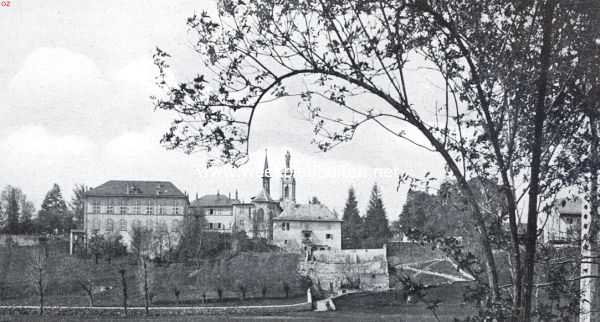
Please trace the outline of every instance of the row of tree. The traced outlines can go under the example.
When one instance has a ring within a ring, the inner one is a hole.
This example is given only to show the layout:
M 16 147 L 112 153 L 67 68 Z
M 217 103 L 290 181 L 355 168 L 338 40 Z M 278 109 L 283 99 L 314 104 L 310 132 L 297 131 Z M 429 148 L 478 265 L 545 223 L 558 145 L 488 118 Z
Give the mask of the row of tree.
M 364 218 L 360 214 L 354 189 L 351 187 L 348 192 L 348 197 L 343 211 L 342 236 L 342 249 L 372 248 L 380 248 L 389 241 L 392 235 L 387 217 L 380 190 L 376 183 L 372 189 L 368 206 Z
M 34 205 L 20 188 L 14 186 L 8 185 L 4 188 L 0 194 L 0 231 L 10 234 L 25 234 L 38 233 L 61 234 L 68 233 L 71 229 L 82 227 L 83 223 L 84 210 L 83 208 L 85 188 L 83 185 L 76 185 L 73 191 L 73 196 L 70 202 L 67 204 L 64 199 L 60 187 L 55 183 L 45 196 L 37 215 Z

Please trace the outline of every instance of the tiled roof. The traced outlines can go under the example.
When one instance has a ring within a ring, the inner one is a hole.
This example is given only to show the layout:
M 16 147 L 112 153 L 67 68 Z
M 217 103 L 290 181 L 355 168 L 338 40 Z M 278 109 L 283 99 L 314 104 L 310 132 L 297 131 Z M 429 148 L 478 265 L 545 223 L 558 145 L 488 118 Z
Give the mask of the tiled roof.
M 563 199 L 558 199 L 555 204 L 557 207 L 558 212 L 561 214 L 581 214 L 582 206 L 582 200 L 579 198 L 561 198 Z
M 224 195 L 220 194 L 209 194 L 201 197 L 193 201 L 191 204 L 192 207 L 209 207 L 230 206 L 239 203 L 239 200 L 230 198 Z
M 284 209 L 284 211 L 277 217 L 273 220 L 305 221 L 317 221 L 338 222 L 342 222 L 335 214 L 326 207 L 320 204 L 294 204 Z
M 86 196 L 121 196 L 156 197 L 177 197 L 186 198 L 186 195 L 179 190 L 173 183 L 166 181 L 147 181 L 125 180 L 110 180 L 103 184 L 86 192 Z
M 272 202 L 275 200 L 273 200 L 268 192 L 264 190 L 264 187 L 256 196 L 252 197 L 252 201 L 255 202 Z

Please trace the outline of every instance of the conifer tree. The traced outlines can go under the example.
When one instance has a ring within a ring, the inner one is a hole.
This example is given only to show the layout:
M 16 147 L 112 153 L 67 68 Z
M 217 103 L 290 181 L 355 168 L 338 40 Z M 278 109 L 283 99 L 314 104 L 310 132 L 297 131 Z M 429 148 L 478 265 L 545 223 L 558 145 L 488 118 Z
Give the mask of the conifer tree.
M 7 199 L 6 213 L 7 223 L 5 228 L 6 232 L 11 234 L 15 234 L 19 232 L 19 203 L 17 199 L 17 195 L 14 187 L 8 186 L 7 189 L 6 199 Z
M 57 184 L 54 184 L 50 191 L 46 195 L 41 206 L 41 208 L 38 214 L 39 226 L 41 232 L 52 233 L 66 233 L 70 228 L 70 221 L 68 217 L 69 216 L 66 204 L 63 198 L 60 188 Z
M 342 234 L 342 249 L 353 249 L 361 247 L 362 227 L 363 221 L 359 214 L 354 188 L 351 187 L 348 192 L 348 196 L 343 213 Z
M 391 236 L 391 232 L 389 227 L 389 223 L 387 218 L 380 191 L 376 183 L 373 187 L 369 203 L 364 221 L 363 229 L 364 233 L 363 248 L 380 248 L 386 243 Z

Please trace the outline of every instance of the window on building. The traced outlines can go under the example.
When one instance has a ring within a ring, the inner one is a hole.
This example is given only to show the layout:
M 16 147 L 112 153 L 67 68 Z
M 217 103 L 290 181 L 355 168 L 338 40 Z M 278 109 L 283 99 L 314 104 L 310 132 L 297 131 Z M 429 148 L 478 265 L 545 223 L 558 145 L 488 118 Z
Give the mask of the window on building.
M 180 213 L 180 208 L 176 206 L 174 208 L 174 213 L 175 215 L 179 215 Z
M 239 224 L 241 229 L 243 230 L 245 226 L 245 221 L 242 219 L 240 219 Z
M 123 219 L 122 218 L 119 222 L 119 227 L 120 231 L 127 231 L 127 220 Z
M 151 215 L 153 214 L 154 207 L 152 205 L 148 205 L 146 208 L 146 214 Z
M 140 214 L 140 205 L 142 203 L 138 200 L 135 201 L 134 212 L 136 214 Z
M 107 214 L 113 214 L 113 207 L 114 209 L 113 201 L 111 200 L 107 202 Z
M 92 212 L 98 214 L 100 213 L 100 202 L 98 201 L 93 201 Z
M 287 244 L 288 242 L 288 240 L 284 240 L 284 244 Z
M 209 229 L 211 229 L 212 231 L 213 227 L 213 223 L 209 223 L 208 225 Z
M 209 214 L 212 215 L 214 214 L 214 209 L 209 209 Z
M 221 229 L 222 228 L 222 224 L 221 223 L 217 223 L 217 229 Z
M 288 230 L 289 232 L 290 228 L 290 223 L 288 223 L 290 222 L 286 223 L 286 230 Z
M 326 239 L 333 239 L 333 235 L 331 234 L 326 234 Z
M 164 215 L 165 213 L 163 205 L 161 205 L 163 204 L 159 205 L 159 209 L 158 209 L 159 211 L 159 215 Z
M 127 214 L 127 206 L 125 205 L 121 205 L 120 208 L 120 214 L 125 215 L 123 214 Z
M 109 218 L 109 219 L 106 220 L 106 224 L 105 229 L 107 232 L 112 233 L 114 230 L 114 224 L 113 220 Z
M 310 238 L 311 236 L 311 232 L 305 232 L 303 233 L 304 237 L 305 238 Z

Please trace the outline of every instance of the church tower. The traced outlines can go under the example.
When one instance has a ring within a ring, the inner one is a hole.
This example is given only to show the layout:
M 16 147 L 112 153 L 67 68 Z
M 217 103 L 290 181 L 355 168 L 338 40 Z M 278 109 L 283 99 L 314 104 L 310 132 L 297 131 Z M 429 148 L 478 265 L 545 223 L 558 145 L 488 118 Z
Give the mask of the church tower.
M 265 148 L 265 154 L 264 167 L 263 171 L 262 180 L 263 189 L 269 196 L 270 194 L 270 181 L 271 177 L 268 164 L 267 154 L 267 150 Z
M 290 168 L 291 155 L 289 151 L 287 151 L 285 157 L 285 167 L 282 171 L 281 182 L 281 200 L 282 204 L 287 204 L 292 203 L 292 204 L 296 202 L 296 183 L 294 175 L 294 170 Z

